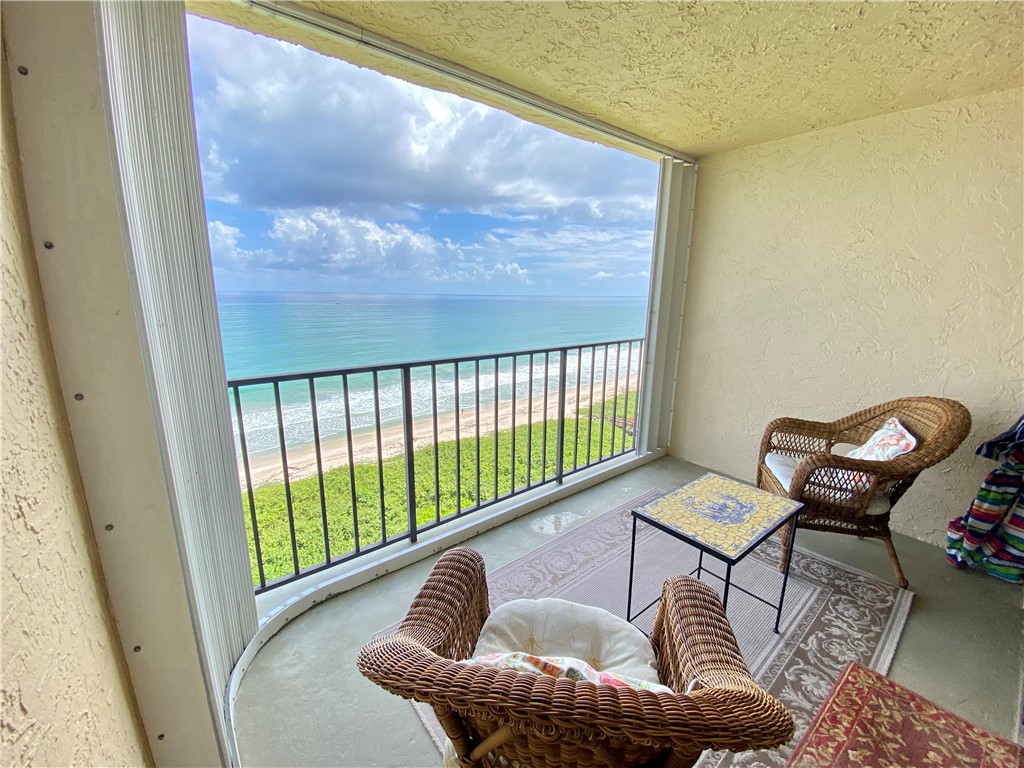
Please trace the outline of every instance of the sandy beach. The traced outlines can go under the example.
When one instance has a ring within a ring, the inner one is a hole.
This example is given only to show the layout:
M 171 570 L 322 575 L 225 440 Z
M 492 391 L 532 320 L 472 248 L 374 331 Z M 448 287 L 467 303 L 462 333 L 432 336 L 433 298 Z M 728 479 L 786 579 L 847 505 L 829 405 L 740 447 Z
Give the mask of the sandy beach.
M 271 482 L 283 481 L 282 461 L 279 451 L 249 457 L 252 483 L 254 487 Z M 289 479 L 294 480 L 317 475 L 317 458 L 314 444 L 290 447 L 287 452 Z M 347 442 L 343 434 L 321 439 L 321 458 L 324 471 L 348 465 L 349 457 Z M 375 462 L 377 458 L 377 438 L 374 430 L 353 435 L 352 458 L 354 463 Z M 404 453 L 403 425 L 385 427 L 381 434 L 381 456 L 385 459 Z M 557 393 L 550 393 L 546 418 L 542 396 L 534 396 L 532 419 L 534 423 L 558 417 Z M 415 420 L 413 429 L 415 449 L 433 444 L 433 418 Z M 476 406 L 461 409 L 458 426 L 460 438 L 476 437 Z M 438 415 L 438 443 L 456 440 L 456 413 Z M 495 430 L 494 406 L 481 404 L 479 424 L 482 441 L 491 437 Z M 581 391 L 578 403 L 574 390 L 566 394 L 566 418 L 574 418 L 578 410 L 590 406 L 589 391 Z M 501 431 L 512 428 L 512 401 L 499 401 L 497 430 Z M 527 398 L 523 397 L 517 403 L 515 418 L 517 427 L 528 423 L 529 407 Z M 240 487 L 244 491 L 246 487 L 244 468 L 239 462 Z M 617 392 L 621 395 L 626 392 L 625 382 L 621 382 Z M 595 401 L 600 402 L 600 391 L 595 391 Z M 635 392 L 635 381 L 630 381 L 630 389 Z M 607 395 L 610 399 L 614 395 L 610 387 Z

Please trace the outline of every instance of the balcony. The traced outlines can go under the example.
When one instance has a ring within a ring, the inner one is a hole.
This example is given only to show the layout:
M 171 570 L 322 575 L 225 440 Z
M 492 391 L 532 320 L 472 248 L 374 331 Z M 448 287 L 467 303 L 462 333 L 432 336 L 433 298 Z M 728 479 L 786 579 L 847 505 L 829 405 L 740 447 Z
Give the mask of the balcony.
M 970 496 L 980 477 L 970 449 L 1021 413 L 1021 332 L 1020 205 L 1021 166 L 1020 4 L 897 4 L 861 9 L 818 4 L 794 38 L 791 8 L 718 3 L 687 22 L 694 34 L 649 34 L 681 21 L 676 4 L 613 5 L 600 17 L 581 4 L 543 5 L 479 4 L 460 15 L 447 4 L 318 4 L 368 36 L 387 28 L 401 45 L 452 49 L 453 63 L 492 78 L 513 72 L 516 84 L 566 110 L 579 110 L 699 157 L 702 167 L 692 249 L 688 224 L 678 237 L 681 269 L 665 281 L 686 294 L 685 333 L 665 334 L 669 380 L 661 401 L 675 405 L 674 453 L 741 476 L 747 430 L 779 414 L 822 414 L 907 393 L 940 393 L 965 402 L 978 429 L 959 457 L 909 494 L 905 530 L 929 539 L 952 514 L 941 501 Z M 9 590 L 3 640 L 24 700 L 10 710 L 10 735 L 37 763 L 214 764 L 217 754 L 208 702 L 217 700 L 256 616 L 220 642 L 218 564 L 225 559 L 211 510 L 236 511 L 239 494 L 230 470 L 205 472 L 217 446 L 175 415 L 174 385 L 208 382 L 203 398 L 185 397 L 180 413 L 211 421 L 195 404 L 223 397 L 223 375 L 213 377 L 194 318 L 206 295 L 200 191 L 180 192 L 195 172 L 194 146 L 183 138 L 171 82 L 188 83 L 179 5 L 12 3 L 4 15 L 5 71 L 5 212 L 10 220 L 13 318 L 3 330 L 11 349 L 11 467 L 21 502 L 3 530 L 20 590 Z M 351 591 L 297 618 L 256 656 L 237 700 L 238 735 L 247 764 L 436 764 L 431 745 L 404 704 L 361 681 L 351 659 L 368 634 L 398 617 L 428 567 L 422 562 Z M 916 598 L 891 675 L 997 733 L 1011 734 L 1020 647 L 1020 591 L 947 568 L 935 546 L 897 537 Z M 548 537 L 530 523 L 576 526 L 627 495 L 688 478 L 696 468 L 665 458 L 474 540 L 494 568 Z M 800 534 L 798 543 L 890 578 L 884 556 L 874 543 Z M 265 13 L 270 3 L 204 5 L 264 34 L 302 34 L 336 49 L 318 30 L 296 31 Z M 118 103 L 147 152 L 111 138 L 111 86 L 119 69 L 142 78 Z M 169 479 L 177 492 L 198 489 L 180 514 L 163 496 Z M 839 45 L 850 54 L 828 70 L 838 88 L 822 80 L 822 65 Z M 129 229 L 124 205 L 163 219 Z M 165 419 L 172 420 L 185 450 L 160 444 Z M 623 87 L 636 87 L 638 70 L 651 86 L 640 100 L 622 98 Z M 107 67 L 94 43 L 119 28 L 126 44 L 106 45 Z M 737 56 L 728 72 L 716 67 L 723 37 Z M 692 73 L 716 72 L 683 97 L 677 91 Z M 258 596 L 274 603 L 285 599 L 283 585 Z M 135 16 L 99 26 L 113 8 Z M 377 50 L 360 48 L 361 63 L 380 62 Z M 243 552 L 239 588 L 250 597 Z M 549 112 L 542 120 L 566 127 L 572 122 Z M 193 529 L 186 549 L 174 532 Z M 660 315 L 684 317 L 665 301 Z M 762 120 L 767 103 L 782 120 Z M 782 66 L 764 67 L 766 51 Z
M 437 751 L 409 704 L 364 680 L 354 667 L 357 650 L 376 632 L 401 618 L 432 564 L 432 557 L 384 576 L 316 606 L 291 621 L 262 648 L 243 677 L 234 704 L 235 731 L 243 765 L 427 766 L 440 764 Z M 1022 622 L 1018 589 L 973 572 L 959 572 L 949 567 L 935 547 L 897 534 L 897 544 L 916 595 L 888 676 L 967 719 L 1003 736 L 1016 737 L 1020 687 L 1017 670 Z M 495 528 L 465 543 L 482 553 L 491 572 L 519 556 L 652 489 L 668 489 L 699 476 L 705 469 L 673 458 L 661 458 Z M 882 543 L 799 530 L 796 545 L 891 582 L 892 574 Z M 273 590 L 260 596 L 262 602 L 287 591 Z M 608 584 L 609 589 L 625 589 L 625 584 Z M 423 539 L 438 535 L 436 530 L 426 533 Z

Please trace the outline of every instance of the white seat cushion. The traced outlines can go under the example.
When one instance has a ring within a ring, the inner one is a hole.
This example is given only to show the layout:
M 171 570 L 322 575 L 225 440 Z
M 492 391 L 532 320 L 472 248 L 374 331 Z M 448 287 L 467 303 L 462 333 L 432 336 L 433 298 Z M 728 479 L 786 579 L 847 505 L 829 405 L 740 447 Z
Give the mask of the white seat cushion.
M 602 609 L 553 598 L 544 598 L 537 600 L 520 599 L 508 602 L 492 611 L 483 626 L 473 656 L 522 652 L 544 657 L 571 657 L 584 661 L 598 671 L 612 672 L 652 684 L 660 684 L 653 649 L 645 635 L 630 623 Z M 450 739 L 446 739 L 443 750 L 443 768 L 462 768 Z M 691 689 L 698 685 L 695 681 L 690 684 Z
M 788 490 L 793 476 L 801 458 L 772 452 L 765 455 L 765 464 L 782 486 Z M 887 496 L 877 495 L 869 504 L 865 513 L 869 515 L 877 515 L 890 512 L 891 506 Z M 853 444 L 838 443 L 833 446 L 831 453 L 845 457 L 850 451 L 859 447 Z
M 524 652 L 542 657 L 573 657 L 584 661 L 598 671 L 608 671 L 653 683 L 659 683 L 653 649 L 645 635 L 630 623 L 602 609 L 553 598 L 545 598 L 538 600 L 514 600 L 494 609 L 484 624 L 473 655 L 478 656 L 500 653 Z

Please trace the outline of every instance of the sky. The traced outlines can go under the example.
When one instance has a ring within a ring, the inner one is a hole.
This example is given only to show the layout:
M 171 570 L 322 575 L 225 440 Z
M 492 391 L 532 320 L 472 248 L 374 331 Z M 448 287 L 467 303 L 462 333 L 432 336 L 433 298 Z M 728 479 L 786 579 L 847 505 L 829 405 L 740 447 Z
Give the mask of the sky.
M 537 126 L 498 110 L 453 95 L 424 88 L 293 45 L 189 15 L 187 31 L 201 168 L 217 291 L 257 290 L 528 295 L 648 295 L 658 170 L 654 162 Z

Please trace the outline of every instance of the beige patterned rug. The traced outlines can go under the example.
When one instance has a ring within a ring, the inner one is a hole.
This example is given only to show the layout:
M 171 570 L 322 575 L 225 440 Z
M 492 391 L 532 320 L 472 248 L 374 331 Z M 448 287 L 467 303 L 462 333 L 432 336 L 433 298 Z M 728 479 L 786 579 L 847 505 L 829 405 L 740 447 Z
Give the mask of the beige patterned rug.
M 778 750 L 735 754 L 727 752 L 707 753 L 698 765 L 702 768 L 733 766 L 782 766 L 848 661 L 855 660 L 884 674 L 888 668 L 908 614 L 913 594 L 893 584 L 796 547 L 778 636 L 773 631 L 775 610 L 737 591 L 730 590 L 728 616 L 750 671 L 760 684 L 789 707 L 798 725 L 793 743 Z M 632 519 L 629 511 L 661 494 L 656 490 L 588 522 L 487 575 L 492 607 L 516 598 L 556 597 L 604 608 L 619 616 L 625 617 Z M 697 565 L 697 551 L 670 536 L 639 523 L 637 531 L 636 569 L 634 579 L 634 611 L 657 598 L 665 578 L 675 573 L 687 573 Z M 776 568 L 779 546 L 773 537 L 733 568 L 732 582 L 775 602 L 781 586 L 781 575 Z M 428 706 L 413 704 L 439 750 L 445 736 Z M 633 623 L 650 632 L 654 608 Z M 724 576 L 724 565 L 706 556 L 705 563 Z M 721 581 L 704 578 L 721 590 Z

